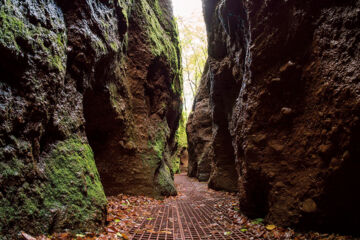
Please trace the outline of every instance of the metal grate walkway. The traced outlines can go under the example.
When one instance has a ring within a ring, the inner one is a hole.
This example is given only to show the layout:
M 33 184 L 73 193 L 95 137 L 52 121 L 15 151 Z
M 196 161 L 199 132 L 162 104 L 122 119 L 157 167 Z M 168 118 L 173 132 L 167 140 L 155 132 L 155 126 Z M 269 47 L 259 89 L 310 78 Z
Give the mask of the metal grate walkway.
M 153 208 L 151 212 L 151 217 L 144 220 L 139 227 L 131 230 L 132 239 L 136 239 L 143 240 L 147 239 L 152 240 L 180 240 L 225 239 L 259 239 L 248 233 L 244 233 L 235 229 L 230 230 L 227 226 L 231 224 L 231 220 L 226 214 L 226 209 L 222 207 L 221 202 L 225 200 L 223 194 L 210 193 L 207 189 L 206 183 L 200 183 L 193 180 L 184 175 L 175 175 L 175 181 L 179 194 L 176 200 L 172 199 L 159 206 Z

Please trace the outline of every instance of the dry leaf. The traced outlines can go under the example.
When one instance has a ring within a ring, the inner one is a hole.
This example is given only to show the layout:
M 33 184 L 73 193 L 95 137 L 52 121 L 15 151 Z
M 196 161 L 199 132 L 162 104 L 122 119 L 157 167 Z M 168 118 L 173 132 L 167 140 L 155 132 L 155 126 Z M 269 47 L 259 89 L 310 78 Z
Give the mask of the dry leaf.
M 267 230 L 271 230 L 270 231 L 275 229 L 277 227 L 274 225 L 267 225 L 266 228 Z
M 26 232 L 21 232 L 22 237 L 26 240 L 36 240 L 36 238 L 35 238 L 30 235 L 25 233 Z

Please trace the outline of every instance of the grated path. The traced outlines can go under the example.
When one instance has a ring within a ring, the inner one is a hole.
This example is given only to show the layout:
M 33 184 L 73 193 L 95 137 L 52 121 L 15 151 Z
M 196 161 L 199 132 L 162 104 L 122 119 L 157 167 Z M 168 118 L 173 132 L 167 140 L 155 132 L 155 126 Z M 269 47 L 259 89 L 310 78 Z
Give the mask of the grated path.
M 132 239 L 166 240 L 177 240 L 224 239 L 258 239 L 249 233 L 244 233 L 239 230 L 231 230 L 231 234 L 227 234 L 229 230 L 226 225 L 231 223 L 230 219 L 227 215 L 227 211 L 220 203 L 225 200 L 226 195 L 207 191 L 207 187 L 206 183 L 200 183 L 182 174 L 175 176 L 175 183 L 177 186 L 179 196 L 164 202 L 162 205 L 154 207 L 151 211 L 151 218 L 146 219 L 135 229 L 131 230 Z

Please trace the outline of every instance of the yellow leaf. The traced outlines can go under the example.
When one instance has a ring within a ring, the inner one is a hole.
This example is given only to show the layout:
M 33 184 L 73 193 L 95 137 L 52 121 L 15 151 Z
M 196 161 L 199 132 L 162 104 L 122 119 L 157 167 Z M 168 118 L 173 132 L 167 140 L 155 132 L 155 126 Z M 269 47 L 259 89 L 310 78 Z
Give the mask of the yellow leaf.
M 277 227 L 274 225 L 267 225 L 266 228 L 267 230 L 271 230 L 270 231 L 275 229 Z

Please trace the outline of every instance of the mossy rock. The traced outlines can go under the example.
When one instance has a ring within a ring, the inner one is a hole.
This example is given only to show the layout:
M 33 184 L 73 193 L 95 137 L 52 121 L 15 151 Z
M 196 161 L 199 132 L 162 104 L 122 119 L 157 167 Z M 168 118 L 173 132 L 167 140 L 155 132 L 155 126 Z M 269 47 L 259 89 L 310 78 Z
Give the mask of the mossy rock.
M 182 80 L 181 61 L 180 44 L 176 21 L 172 18 L 171 21 L 166 20 L 164 10 L 160 6 L 158 0 L 149 1 L 143 0 L 139 0 L 134 9 L 134 14 L 145 16 L 144 26 L 143 27 L 147 34 L 148 39 L 151 51 L 154 57 L 164 57 L 169 65 L 171 69 L 172 80 L 171 83 L 171 89 L 175 95 L 181 96 L 182 92 Z
M 65 74 L 66 62 L 66 51 L 67 39 L 64 20 L 60 16 L 54 17 L 50 20 L 52 27 L 48 29 L 40 24 L 36 25 L 31 23 L 23 13 L 19 10 L 21 7 L 18 2 L 7 0 L 2 0 L 5 2 L 0 7 L 0 46 L 5 48 L 12 52 L 12 54 L 20 56 L 28 55 L 28 57 L 38 56 L 36 61 L 43 61 L 48 66 L 49 70 L 60 72 L 61 74 Z
M 24 180 L 16 176 L 26 176 L 27 172 L 31 171 L 31 165 L 26 164 L 17 159 L 14 159 L 7 163 L 3 163 L 0 167 L 0 171 L 2 175 L 2 181 L 9 182 L 13 179 L 13 185 L 8 184 L 3 190 L 5 194 L 0 199 L 0 234 L 5 237 L 0 239 L 12 239 L 19 231 L 23 230 L 34 235 L 68 230 L 76 232 L 95 231 L 100 230 L 105 221 L 107 201 L 101 184 L 98 172 L 96 168 L 92 150 L 85 140 L 76 135 L 65 141 L 57 143 L 49 154 L 43 158 L 41 162 L 33 166 L 41 177 Z
M 51 187 L 46 190 L 47 197 L 44 202 L 47 209 L 54 209 L 62 211 L 63 215 L 58 227 L 61 229 L 65 226 L 72 226 L 74 222 L 78 224 L 77 229 L 93 229 L 97 227 L 93 222 L 94 218 L 101 222 L 104 216 L 105 208 L 107 202 L 95 163 L 93 153 L 89 145 L 78 138 L 72 138 L 64 142 L 58 144 L 47 159 L 49 168 L 47 168 L 46 174 L 49 178 Z M 63 206 L 66 206 L 66 210 L 63 212 Z
M 173 177 L 171 174 L 169 167 L 165 164 L 162 164 L 156 176 L 155 181 L 156 185 L 158 190 L 162 196 L 173 196 L 177 195 L 177 192 L 174 184 Z

